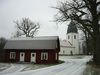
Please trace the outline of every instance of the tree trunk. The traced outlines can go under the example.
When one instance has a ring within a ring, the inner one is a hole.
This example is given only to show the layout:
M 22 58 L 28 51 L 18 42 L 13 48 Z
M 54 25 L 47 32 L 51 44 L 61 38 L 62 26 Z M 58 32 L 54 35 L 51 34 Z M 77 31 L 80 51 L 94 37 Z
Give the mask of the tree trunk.
M 89 55 L 89 34 L 87 32 L 86 37 L 86 48 L 87 52 L 86 55 Z
M 83 31 L 85 35 L 86 42 L 86 46 L 85 53 L 87 55 L 89 55 L 89 48 L 90 50 L 89 45 L 89 37 L 90 39 L 88 32 L 87 31 Z
M 95 47 L 94 45 L 94 49 L 93 60 L 95 64 L 96 62 L 96 65 L 100 65 L 100 38 L 98 36 L 96 39 L 95 37 L 94 43 Z
M 99 34 L 100 36 L 99 26 L 98 22 L 99 24 L 98 20 L 99 16 L 98 18 L 97 11 L 96 0 L 94 0 L 94 2 L 92 6 L 91 7 L 93 11 L 92 13 L 93 23 L 92 21 L 93 26 L 93 30 L 94 38 L 93 36 L 94 44 L 94 49 L 93 60 L 96 65 L 100 65 L 100 49 L 99 51 L 100 47 L 100 38 Z

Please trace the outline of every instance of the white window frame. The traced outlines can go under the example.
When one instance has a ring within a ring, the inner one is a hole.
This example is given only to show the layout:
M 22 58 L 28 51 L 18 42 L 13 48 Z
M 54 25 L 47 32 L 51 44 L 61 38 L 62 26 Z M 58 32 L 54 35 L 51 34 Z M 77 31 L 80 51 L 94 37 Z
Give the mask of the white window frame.
M 48 53 L 44 53 L 46 52 L 42 53 L 41 54 L 41 60 L 48 60 Z M 45 58 L 45 56 L 46 56 L 46 57 Z
M 65 50 L 63 50 L 63 55 L 65 52 Z
M 58 46 L 58 42 L 56 42 L 56 49 Z
M 76 35 L 74 35 L 74 39 L 76 39 Z
M 58 57 L 57 55 L 59 54 L 55 53 L 55 58 L 57 61 Z
M 70 39 L 70 36 L 68 34 L 68 39 Z
M 14 52 L 10 52 L 10 59 L 15 59 L 16 55 L 16 53 Z

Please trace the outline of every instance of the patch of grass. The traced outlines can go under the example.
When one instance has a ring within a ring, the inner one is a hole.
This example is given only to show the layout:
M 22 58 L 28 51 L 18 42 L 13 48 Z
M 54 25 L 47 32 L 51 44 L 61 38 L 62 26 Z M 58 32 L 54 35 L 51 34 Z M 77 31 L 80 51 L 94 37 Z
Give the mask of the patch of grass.
M 51 66 L 61 64 L 65 62 L 66 61 L 59 60 L 58 63 L 50 64 L 48 64 L 46 65 Z
M 59 60 L 58 63 L 48 64 L 40 64 L 43 65 L 52 66 L 64 63 L 66 61 Z M 39 65 L 39 64 L 38 63 L 38 65 Z
M 77 59 L 81 59 L 85 56 L 75 56 L 73 57 Z
M 48 65 L 38 64 L 27 64 L 27 68 L 26 66 L 22 71 L 33 70 L 41 68 L 48 67 Z
M 83 55 L 68 55 L 64 56 L 59 56 L 62 57 L 69 59 L 81 59 L 85 56 Z
M 59 60 L 59 62 L 54 64 L 28 64 L 26 68 L 21 71 L 31 70 L 40 69 L 41 68 L 48 67 L 60 64 L 64 63 L 64 61 Z
M 94 63 L 92 62 L 94 61 L 90 61 L 88 62 L 87 63 L 87 64 L 92 66 L 98 69 L 100 69 L 100 65 L 98 65 Z
M 12 66 L 10 65 L 12 64 L 7 63 L 0 63 L 0 71 L 2 71 Z
M 92 61 L 88 61 L 90 62 L 87 62 L 87 66 L 84 72 L 83 71 L 83 75 L 100 75 L 100 66 L 96 66 Z
M 65 62 L 65 61 L 59 60 L 58 64 L 66 63 Z

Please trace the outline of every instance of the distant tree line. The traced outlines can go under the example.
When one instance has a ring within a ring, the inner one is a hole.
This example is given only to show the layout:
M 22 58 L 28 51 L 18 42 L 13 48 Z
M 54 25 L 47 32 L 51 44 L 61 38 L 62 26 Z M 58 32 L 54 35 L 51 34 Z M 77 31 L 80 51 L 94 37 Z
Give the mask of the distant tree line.
M 5 53 L 4 47 L 7 41 L 7 39 L 3 37 L 0 37 L 0 56 L 4 57 Z

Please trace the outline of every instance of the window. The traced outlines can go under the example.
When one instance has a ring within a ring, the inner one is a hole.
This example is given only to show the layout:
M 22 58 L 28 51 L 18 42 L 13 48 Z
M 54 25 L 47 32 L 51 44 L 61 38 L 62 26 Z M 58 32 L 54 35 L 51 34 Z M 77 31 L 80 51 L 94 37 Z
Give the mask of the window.
M 48 53 L 41 53 L 41 60 L 48 60 Z
M 23 56 L 23 54 L 20 55 Z
M 14 52 L 10 52 L 10 59 L 15 59 L 16 53 Z
M 58 45 L 58 44 L 56 41 L 56 49 Z
M 74 39 L 76 39 L 76 35 L 74 35 Z
M 70 36 L 68 34 L 68 39 L 70 39 Z
M 56 55 L 56 59 L 55 57 L 56 61 L 58 57 L 57 56 L 57 52 Z
M 36 55 L 32 54 L 32 58 L 33 57 Z
M 74 52 L 70 51 L 71 55 L 73 55 L 73 53 Z
M 63 50 L 63 53 L 65 53 L 65 50 Z

